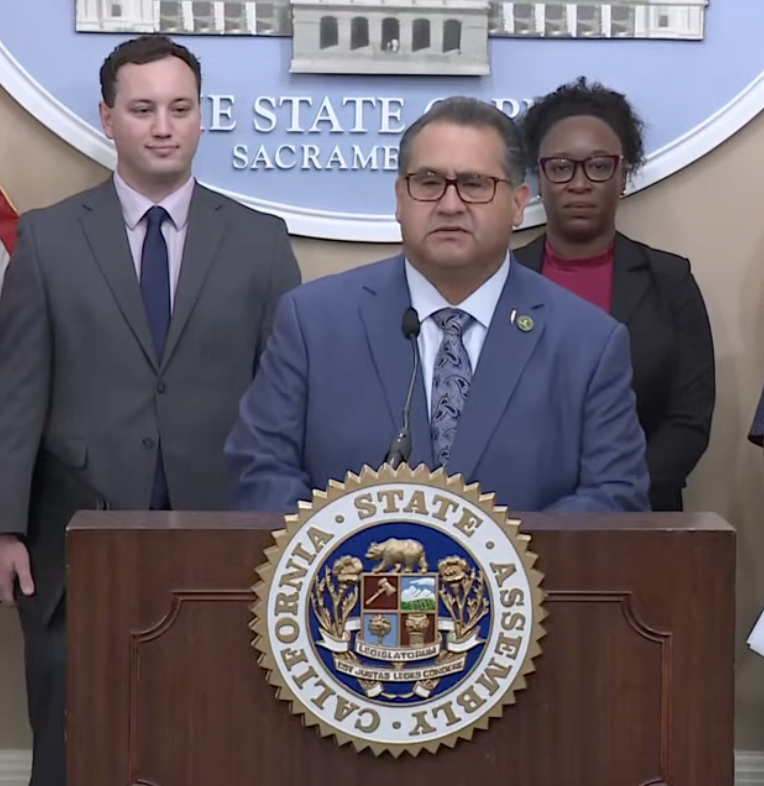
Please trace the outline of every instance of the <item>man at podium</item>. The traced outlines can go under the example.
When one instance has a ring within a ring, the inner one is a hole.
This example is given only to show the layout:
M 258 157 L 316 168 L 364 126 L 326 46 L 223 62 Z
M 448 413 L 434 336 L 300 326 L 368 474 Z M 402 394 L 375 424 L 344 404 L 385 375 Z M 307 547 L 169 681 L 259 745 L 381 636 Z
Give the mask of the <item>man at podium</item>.
M 402 230 L 403 255 L 304 285 L 282 297 L 259 375 L 241 401 L 240 416 L 225 446 L 234 474 L 234 504 L 238 509 L 287 512 L 331 480 L 384 462 L 441 467 L 496 494 L 497 502 L 518 511 L 640 511 L 649 509 L 644 435 L 637 420 L 627 331 L 605 313 L 515 262 L 509 250 L 512 228 L 521 225 L 528 196 L 520 138 L 513 122 L 496 107 L 470 98 L 456 97 L 441 101 L 406 130 L 400 144 L 396 215 Z

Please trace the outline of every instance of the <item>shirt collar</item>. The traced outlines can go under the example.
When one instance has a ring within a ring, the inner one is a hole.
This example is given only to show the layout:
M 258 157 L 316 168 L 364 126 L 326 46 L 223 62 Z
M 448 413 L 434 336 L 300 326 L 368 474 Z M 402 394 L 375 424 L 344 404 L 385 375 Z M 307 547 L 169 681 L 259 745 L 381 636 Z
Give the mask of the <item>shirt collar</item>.
M 444 298 L 431 282 L 406 259 L 405 270 L 412 306 L 416 310 L 421 323 L 443 308 L 458 308 L 466 312 L 486 329 L 488 329 L 509 273 L 510 257 L 509 252 L 499 269 L 474 292 L 459 304 L 451 304 Z
M 134 230 L 146 213 L 155 203 L 131 187 L 116 171 L 114 177 L 114 183 L 121 206 L 125 223 L 129 230 Z M 195 181 L 192 177 L 158 204 L 167 211 L 176 229 L 181 230 L 186 226 L 195 185 Z

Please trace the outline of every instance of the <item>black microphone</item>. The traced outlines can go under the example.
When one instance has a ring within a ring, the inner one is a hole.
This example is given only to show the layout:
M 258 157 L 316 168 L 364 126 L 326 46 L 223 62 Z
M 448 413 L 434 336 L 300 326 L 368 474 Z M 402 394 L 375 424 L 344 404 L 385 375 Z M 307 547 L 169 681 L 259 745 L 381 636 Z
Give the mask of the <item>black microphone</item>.
M 420 331 L 420 321 L 416 310 L 409 306 L 403 314 L 402 325 L 402 331 L 404 338 L 411 342 L 413 355 L 413 368 L 403 411 L 403 427 L 394 438 L 389 447 L 385 462 L 395 468 L 408 461 L 411 452 L 410 417 L 410 412 L 413 393 L 418 373 L 419 363 L 419 355 L 417 341 Z

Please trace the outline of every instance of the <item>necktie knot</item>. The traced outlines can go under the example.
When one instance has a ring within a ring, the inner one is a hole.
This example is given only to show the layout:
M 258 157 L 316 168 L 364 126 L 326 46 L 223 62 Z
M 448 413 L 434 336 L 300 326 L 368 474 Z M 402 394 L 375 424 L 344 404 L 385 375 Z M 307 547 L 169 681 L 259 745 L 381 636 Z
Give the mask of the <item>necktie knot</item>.
M 460 309 L 454 308 L 445 308 L 433 313 L 433 319 L 445 334 L 461 337 L 464 330 L 472 319 L 470 314 Z
M 145 214 L 148 230 L 160 229 L 165 220 L 169 218 L 169 215 L 166 209 L 160 206 L 155 205 L 147 210 Z

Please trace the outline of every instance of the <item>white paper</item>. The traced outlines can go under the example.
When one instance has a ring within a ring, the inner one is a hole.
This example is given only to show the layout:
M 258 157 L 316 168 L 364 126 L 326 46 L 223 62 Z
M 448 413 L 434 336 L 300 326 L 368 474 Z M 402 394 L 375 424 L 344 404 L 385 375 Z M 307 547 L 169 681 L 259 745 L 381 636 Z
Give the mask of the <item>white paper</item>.
M 748 646 L 758 654 L 764 656 L 764 612 L 763 610 L 759 617 L 749 635 L 747 641 Z

